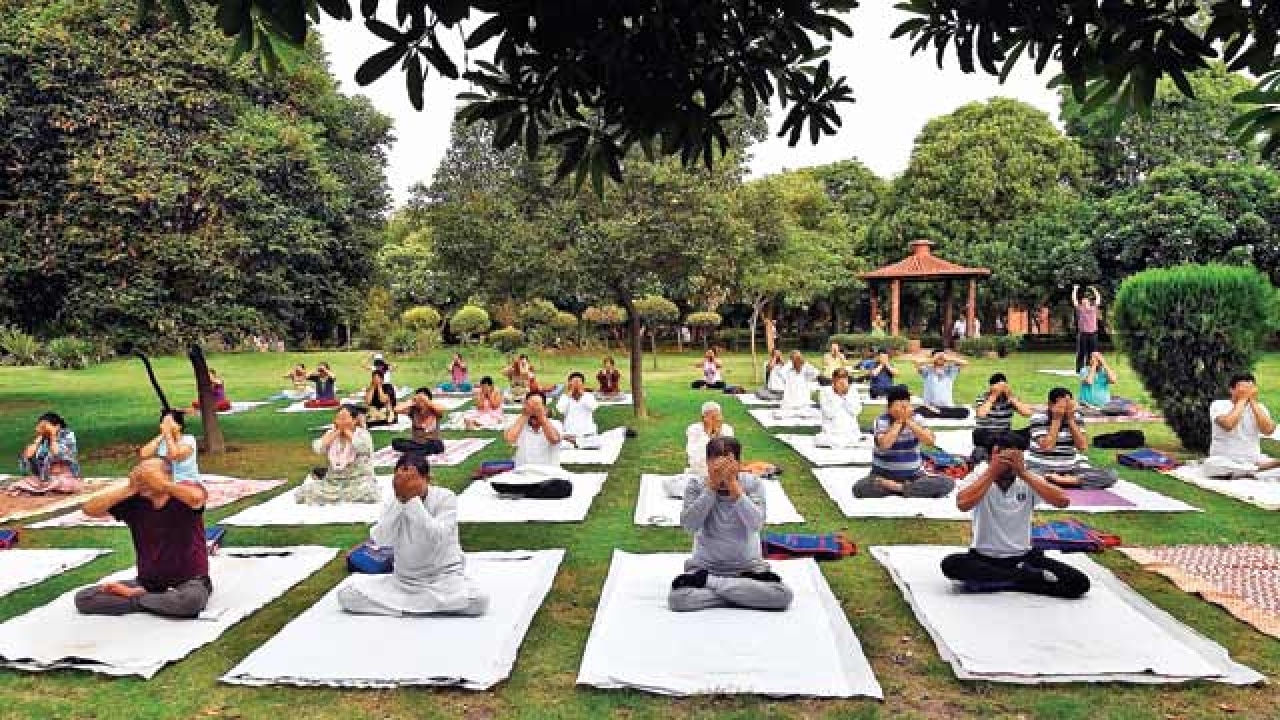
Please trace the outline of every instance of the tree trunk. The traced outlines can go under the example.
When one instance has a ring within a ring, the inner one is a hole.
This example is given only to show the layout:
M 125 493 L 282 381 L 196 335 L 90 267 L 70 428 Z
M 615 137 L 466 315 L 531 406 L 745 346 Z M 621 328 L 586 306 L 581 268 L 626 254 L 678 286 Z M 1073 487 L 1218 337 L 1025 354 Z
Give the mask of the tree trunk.
M 196 380 L 205 445 L 202 451 L 207 454 L 223 454 L 226 448 L 222 431 L 219 424 L 213 387 L 209 377 L 207 364 L 201 348 L 194 344 L 189 347 L 188 353 Z
M 621 298 L 621 302 L 628 314 L 628 323 L 630 346 L 630 360 L 631 384 L 633 400 L 633 413 L 638 418 L 647 418 L 647 413 L 643 385 L 643 331 L 641 322 L 632 300 L 629 296 Z
M 752 304 L 752 311 L 749 322 L 750 328 L 750 348 L 752 360 L 752 376 L 753 382 L 759 382 L 759 366 L 757 354 L 756 332 L 760 315 L 764 302 L 763 297 L 757 297 Z
M 653 356 L 653 370 L 658 371 L 658 360 L 656 342 L 656 328 L 651 328 L 649 333 L 651 341 L 651 352 Z
M 776 325 L 774 319 L 774 310 L 773 303 L 767 302 L 763 307 L 765 337 L 766 343 L 766 350 L 769 357 L 772 357 L 775 347 Z

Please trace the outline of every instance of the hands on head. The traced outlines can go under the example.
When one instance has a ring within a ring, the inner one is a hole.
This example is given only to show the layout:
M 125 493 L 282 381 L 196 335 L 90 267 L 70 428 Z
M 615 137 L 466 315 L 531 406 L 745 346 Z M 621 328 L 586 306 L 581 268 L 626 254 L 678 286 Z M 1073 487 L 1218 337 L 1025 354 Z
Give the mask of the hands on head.
M 708 471 L 707 486 L 711 491 L 736 499 L 742 495 L 742 491 L 738 478 L 740 467 L 739 461 L 731 455 L 727 455 L 714 458 L 708 461 Z

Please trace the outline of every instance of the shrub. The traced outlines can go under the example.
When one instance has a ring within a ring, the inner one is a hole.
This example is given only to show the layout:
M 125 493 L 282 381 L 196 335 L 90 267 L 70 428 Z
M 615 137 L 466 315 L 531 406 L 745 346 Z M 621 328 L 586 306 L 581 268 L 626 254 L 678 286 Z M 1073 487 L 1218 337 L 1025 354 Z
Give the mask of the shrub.
M 578 328 L 579 323 L 578 318 L 571 313 L 563 311 L 558 311 L 552 320 L 550 326 L 563 333 L 568 333 Z
M 48 364 L 51 368 L 60 369 L 84 369 L 96 361 L 94 344 L 88 341 L 70 336 L 52 339 L 47 343 L 46 350 Z
M 1021 334 L 1010 334 L 1004 335 L 991 336 L 995 343 L 995 349 L 1002 357 L 1014 351 L 1021 350 L 1024 344 L 1025 336 Z
M 964 354 L 972 356 L 980 356 L 988 352 L 996 352 L 999 346 L 997 337 L 984 336 L 982 337 L 968 337 L 959 339 L 957 343 L 957 350 Z
M 590 306 L 583 313 L 583 320 L 587 323 L 599 327 L 606 327 L 622 325 L 627 322 L 627 313 L 622 307 L 615 305 L 605 305 L 600 307 Z
M 491 324 L 489 313 L 482 308 L 472 305 L 466 305 L 457 310 L 449 320 L 450 330 L 466 344 L 475 336 L 482 334 L 488 330 Z
M 367 349 L 378 349 L 384 347 L 389 337 L 395 328 L 395 319 L 394 304 L 390 292 L 384 288 L 376 287 L 369 291 L 364 311 L 361 317 L 359 335 L 363 347 Z
M 439 330 L 442 320 L 441 315 L 435 308 L 428 306 L 417 306 L 404 311 L 401 316 L 401 323 L 407 328 L 415 332 L 420 332 L 433 329 Z
M 1210 440 L 1209 403 L 1225 392 L 1231 375 L 1250 370 L 1259 356 L 1265 338 L 1275 327 L 1280 305 L 1280 294 L 1263 274 L 1254 269 L 1216 265 L 1187 265 L 1145 271 L 1125 279 L 1115 297 L 1112 324 L 1131 364 L 1185 448 L 1195 452 L 1207 452 Z
M 519 310 L 520 327 L 526 331 L 534 328 L 550 326 L 559 311 L 552 302 L 544 299 L 536 299 L 530 301 Z
M 0 350 L 14 363 L 18 365 L 37 365 L 40 361 L 41 345 L 34 337 L 16 328 L 0 327 Z
M 411 328 L 403 324 L 396 327 L 387 337 L 385 347 L 392 352 L 399 354 L 411 353 L 416 349 L 417 343 L 417 333 Z
M 692 328 L 705 329 L 712 329 L 717 328 L 721 325 L 723 320 L 720 314 L 713 312 L 694 312 L 687 315 L 684 322 Z
M 490 344 L 497 350 L 504 353 L 512 352 L 522 346 L 524 342 L 524 333 L 516 327 L 505 327 L 489 333 L 488 339 Z
M 921 348 L 928 348 L 936 350 L 945 348 L 945 344 L 941 335 L 933 334 L 920 335 Z
M 899 353 L 906 350 L 908 343 L 907 338 L 900 336 L 880 336 L 868 334 L 837 334 L 830 337 L 827 344 L 838 343 L 846 354 L 860 354 L 869 348 L 876 352 L 881 350 L 893 353 Z
M 671 301 L 657 295 L 646 295 L 636 300 L 634 304 L 637 313 L 645 323 L 651 326 L 664 326 L 672 323 L 679 319 L 679 308 Z M 720 323 L 718 314 L 717 321 L 708 327 L 718 327 Z

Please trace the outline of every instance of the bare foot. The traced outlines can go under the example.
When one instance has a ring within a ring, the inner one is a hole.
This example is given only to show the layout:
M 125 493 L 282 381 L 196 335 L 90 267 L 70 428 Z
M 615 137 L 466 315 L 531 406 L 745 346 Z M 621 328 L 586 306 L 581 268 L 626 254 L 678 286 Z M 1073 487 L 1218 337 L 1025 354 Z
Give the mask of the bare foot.
M 905 491 L 905 485 L 902 483 L 887 479 L 882 477 L 877 479 L 877 484 L 883 491 L 897 495 L 903 495 Z

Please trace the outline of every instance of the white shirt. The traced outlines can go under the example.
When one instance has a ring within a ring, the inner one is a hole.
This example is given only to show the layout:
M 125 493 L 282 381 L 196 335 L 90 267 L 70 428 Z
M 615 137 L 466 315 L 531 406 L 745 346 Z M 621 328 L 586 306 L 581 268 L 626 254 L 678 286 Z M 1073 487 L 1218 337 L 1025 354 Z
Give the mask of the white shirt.
M 994 482 L 972 511 L 972 548 L 989 557 L 1003 558 L 1023 555 L 1031 550 L 1031 523 L 1033 510 L 1040 499 L 1036 492 L 1021 479 L 1015 477 L 1006 493 Z
M 966 329 L 966 322 L 962 319 L 957 319 L 953 325 L 953 336 L 964 336 Z
M 818 375 L 817 370 L 809 363 L 804 363 L 798 371 L 791 362 L 775 369 L 773 373 L 780 376 L 780 380 L 783 396 L 781 400 L 781 407 L 789 409 L 808 408 L 811 404 L 811 383 L 815 381 Z
M 698 422 L 689 426 L 686 433 L 687 437 L 686 450 L 690 472 L 703 477 L 707 476 L 706 453 L 706 448 L 711 439 L 707 434 L 702 422 Z M 726 437 L 734 437 L 734 431 L 728 423 L 722 423 L 720 435 Z
M 556 408 L 563 418 L 564 429 L 567 434 L 577 437 L 595 435 L 598 431 L 593 415 L 594 411 L 598 406 L 598 402 L 593 393 L 585 391 L 579 399 L 573 399 L 567 390 L 558 399 Z
M 522 422 L 524 426 L 516 441 L 513 459 L 516 468 L 528 465 L 559 466 L 559 444 L 553 444 L 548 442 L 542 429 L 535 430 L 529 427 L 527 419 L 517 415 L 513 422 Z M 546 419 L 548 423 L 558 431 L 563 431 L 561 423 L 554 419 Z
M 857 392 L 851 386 L 843 397 L 836 393 L 833 387 L 823 387 L 820 393 L 820 405 L 822 420 L 822 434 L 830 436 L 849 437 L 858 437 L 861 433 L 858 420 L 861 409 L 861 403 Z
M 1260 445 L 1260 430 L 1251 408 L 1246 408 L 1235 428 L 1229 431 L 1219 425 L 1217 418 L 1230 414 L 1234 407 L 1234 403 L 1228 399 L 1214 401 L 1210 406 L 1211 441 L 1209 455 L 1226 458 L 1245 463 L 1255 463 L 1264 457 Z M 1271 417 L 1266 407 L 1258 404 L 1264 417 Z

